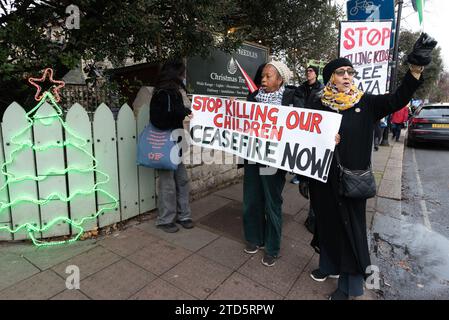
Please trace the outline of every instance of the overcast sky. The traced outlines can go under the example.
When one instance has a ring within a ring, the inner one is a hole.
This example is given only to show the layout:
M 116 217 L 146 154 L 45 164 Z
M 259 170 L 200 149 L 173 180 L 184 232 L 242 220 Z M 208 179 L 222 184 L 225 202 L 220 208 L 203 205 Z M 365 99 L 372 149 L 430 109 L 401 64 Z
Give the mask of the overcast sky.
M 437 40 L 438 44 L 441 48 L 445 69 L 449 71 L 449 15 L 449 0 L 425 0 L 424 13 L 424 31 L 426 32 Z M 404 0 L 401 23 L 401 30 L 407 29 L 413 31 L 421 31 L 419 23 L 418 13 L 414 11 L 410 0 Z M 342 4 L 346 13 L 346 0 L 335 0 L 340 6 Z

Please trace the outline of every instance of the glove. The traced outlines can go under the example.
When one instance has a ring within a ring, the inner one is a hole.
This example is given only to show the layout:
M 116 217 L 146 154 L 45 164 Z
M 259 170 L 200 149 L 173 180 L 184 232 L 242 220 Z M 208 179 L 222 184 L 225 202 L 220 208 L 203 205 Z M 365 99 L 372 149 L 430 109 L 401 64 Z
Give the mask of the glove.
M 436 40 L 425 33 L 422 33 L 415 43 L 412 52 L 408 54 L 407 61 L 411 64 L 419 66 L 424 66 L 428 65 L 431 61 L 431 51 L 435 48 L 437 44 Z
M 299 192 L 304 198 L 309 199 L 309 182 L 307 181 L 301 180 L 299 184 Z

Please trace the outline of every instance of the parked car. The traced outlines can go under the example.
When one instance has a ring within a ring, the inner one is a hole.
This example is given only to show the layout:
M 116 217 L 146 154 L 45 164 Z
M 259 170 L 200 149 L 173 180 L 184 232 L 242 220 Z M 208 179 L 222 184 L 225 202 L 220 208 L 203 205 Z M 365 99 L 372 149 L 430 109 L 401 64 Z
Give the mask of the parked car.
M 438 142 L 449 143 L 449 103 L 440 103 L 438 104 L 427 104 L 418 108 L 409 120 L 408 131 L 406 141 L 407 146 L 412 147 L 417 143 L 422 142 Z

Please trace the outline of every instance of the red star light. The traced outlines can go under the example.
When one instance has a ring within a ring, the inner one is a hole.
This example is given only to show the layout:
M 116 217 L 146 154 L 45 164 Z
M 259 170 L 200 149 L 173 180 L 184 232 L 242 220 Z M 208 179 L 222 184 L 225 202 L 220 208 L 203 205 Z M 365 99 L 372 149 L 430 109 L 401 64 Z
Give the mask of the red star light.
M 41 94 L 42 89 L 40 85 L 36 83 L 44 83 L 48 76 L 49 81 L 53 84 L 55 84 L 51 87 L 51 91 L 54 97 L 55 97 L 55 101 L 58 102 L 62 99 L 60 99 L 59 90 L 65 85 L 64 81 L 56 80 L 53 79 L 53 70 L 50 68 L 46 68 L 41 78 L 31 78 L 31 77 L 28 79 L 29 83 L 36 87 L 37 91 L 35 95 L 35 100 L 40 102 L 41 98 L 42 100 L 43 94 Z

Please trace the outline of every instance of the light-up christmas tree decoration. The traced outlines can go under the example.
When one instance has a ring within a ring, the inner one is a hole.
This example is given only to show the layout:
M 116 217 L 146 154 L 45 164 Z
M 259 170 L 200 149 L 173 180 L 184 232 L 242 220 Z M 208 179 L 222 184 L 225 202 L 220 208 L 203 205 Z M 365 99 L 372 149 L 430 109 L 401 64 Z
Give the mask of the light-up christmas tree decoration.
M 41 209 L 52 204 L 56 201 L 60 201 L 66 204 L 77 197 L 95 194 L 104 196 L 111 201 L 96 212 L 88 212 L 85 217 L 72 219 L 65 215 L 56 212 L 53 218 L 42 226 L 32 222 L 27 222 L 14 227 L 0 226 L 0 232 L 8 232 L 13 234 L 25 230 L 35 245 L 40 246 L 56 245 L 73 242 L 79 239 L 84 231 L 83 225 L 90 220 L 96 220 L 98 216 L 104 212 L 115 210 L 118 206 L 118 200 L 112 195 L 100 187 L 109 182 L 109 176 L 97 169 L 97 159 L 84 148 L 89 142 L 68 127 L 62 117 L 62 110 L 57 103 L 60 99 L 58 90 L 64 86 L 64 82 L 53 80 L 53 70 L 47 68 L 40 79 L 30 77 L 29 82 L 37 88 L 35 99 L 40 102 L 30 111 L 26 115 L 27 125 L 11 137 L 9 142 L 11 146 L 11 152 L 5 155 L 5 161 L 0 168 L 0 173 L 5 177 L 5 182 L 0 188 L 0 192 L 12 185 L 18 185 L 22 182 L 29 181 L 43 182 L 53 176 L 66 176 L 72 174 L 95 173 L 96 183 L 90 188 L 78 190 L 69 190 L 69 194 L 61 192 L 57 187 L 45 196 L 39 199 L 26 196 L 15 196 L 12 201 L 0 201 L 0 217 L 8 213 L 8 209 L 26 204 L 32 204 L 39 205 Z M 72 148 L 89 159 L 91 165 L 82 167 L 70 164 L 62 169 L 50 169 L 37 175 L 23 174 L 14 170 L 13 165 L 19 155 L 26 150 L 33 150 L 36 154 L 45 152 L 54 148 Z M 65 141 L 51 141 L 37 144 L 32 141 L 30 133 L 34 126 L 47 127 L 59 121 L 65 133 Z M 38 240 L 36 234 L 47 231 L 62 223 L 66 223 L 72 227 L 72 237 L 68 240 L 50 242 Z M 37 83 L 44 82 L 47 77 L 54 85 L 49 90 L 40 95 L 42 89 Z M 49 114 L 42 115 L 36 112 L 44 103 L 49 103 L 52 108 Z

